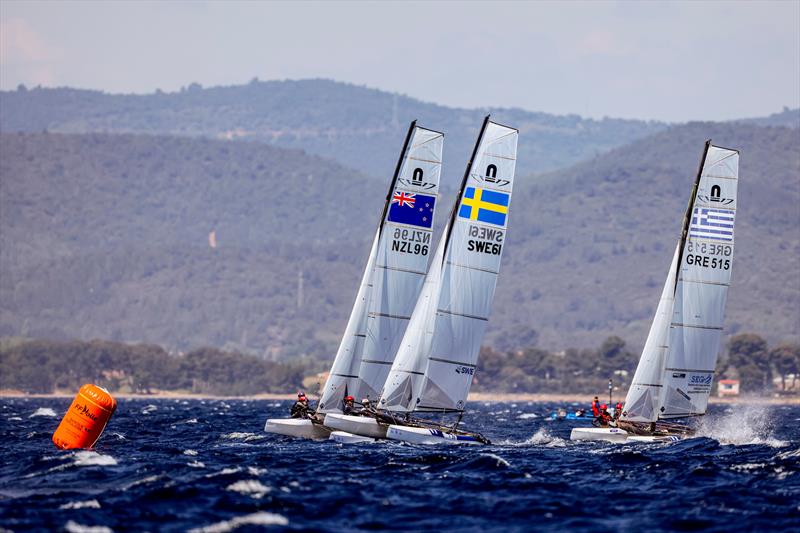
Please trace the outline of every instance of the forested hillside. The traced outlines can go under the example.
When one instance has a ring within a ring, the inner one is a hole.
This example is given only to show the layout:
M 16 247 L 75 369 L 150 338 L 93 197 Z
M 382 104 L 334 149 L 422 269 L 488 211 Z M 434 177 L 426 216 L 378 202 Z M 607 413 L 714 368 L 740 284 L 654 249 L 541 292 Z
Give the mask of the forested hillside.
M 331 360 L 349 314 L 387 184 L 318 157 L 254 143 L 130 135 L 72 134 L 0 134 L 0 334 L 55 339 L 103 339 L 161 344 L 170 350 L 212 346 L 281 358 L 305 354 Z M 746 125 L 697 123 L 671 129 L 563 171 L 537 176 L 519 174 L 513 203 L 509 237 L 486 345 L 502 351 L 538 345 L 551 350 L 593 347 L 612 334 L 624 338 L 634 353 L 642 347 L 661 289 L 705 139 L 742 149 L 736 257 L 725 334 L 759 330 L 771 343 L 797 339 L 800 323 L 800 149 L 797 130 Z M 453 199 L 447 193 L 436 216 L 440 223 Z M 208 242 L 214 230 L 216 249 Z
M 561 116 L 514 109 L 458 109 L 427 103 L 405 96 L 327 80 L 276 81 L 262 82 L 255 80 L 246 85 L 203 89 L 195 83 L 179 93 L 158 93 L 147 95 L 117 95 L 69 88 L 20 90 L 0 93 L 0 131 L 88 133 L 102 132 L 185 135 L 215 138 L 255 140 L 283 147 L 296 148 L 331 158 L 381 180 L 390 177 L 408 122 L 417 118 L 421 125 L 445 132 L 444 175 L 455 180 L 462 174 L 484 114 L 491 112 L 495 120 L 519 127 L 527 142 L 520 146 L 519 170 L 524 174 L 563 167 L 666 128 L 664 123 L 617 119 L 590 120 L 575 115 Z

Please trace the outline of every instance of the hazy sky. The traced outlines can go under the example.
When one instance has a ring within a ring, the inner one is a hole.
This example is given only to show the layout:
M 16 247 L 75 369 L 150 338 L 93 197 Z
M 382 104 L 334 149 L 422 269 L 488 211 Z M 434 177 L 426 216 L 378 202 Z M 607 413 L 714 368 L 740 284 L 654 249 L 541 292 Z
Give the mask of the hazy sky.
M 172 91 L 196 81 L 205 86 L 242 84 L 257 76 L 261 80 L 322 77 L 375 87 L 450 106 L 474 107 L 515 106 L 536 111 L 679 121 L 694 119 L 716 120 L 765 115 L 788 107 L 800 107 L 800 0 L 773 2 L 512 2 L 508 3 L 226 2 L 47 2 L 0 0 L 0 88 L 8 90 L 19 84 L 89 88 L 118 93 Z

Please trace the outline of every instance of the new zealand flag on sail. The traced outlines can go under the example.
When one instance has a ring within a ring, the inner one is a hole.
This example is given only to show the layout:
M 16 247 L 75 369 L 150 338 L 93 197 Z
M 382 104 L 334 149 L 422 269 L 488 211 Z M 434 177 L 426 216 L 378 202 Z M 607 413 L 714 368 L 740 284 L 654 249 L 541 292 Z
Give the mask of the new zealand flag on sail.
M 435 201 L 435 197 L 416 193 L 412 193 L 396 190 L 393 195 L 389 209 L 388 217 L 388 221 L 404 224 L 427 228 L 431 228 L 432 226 Z

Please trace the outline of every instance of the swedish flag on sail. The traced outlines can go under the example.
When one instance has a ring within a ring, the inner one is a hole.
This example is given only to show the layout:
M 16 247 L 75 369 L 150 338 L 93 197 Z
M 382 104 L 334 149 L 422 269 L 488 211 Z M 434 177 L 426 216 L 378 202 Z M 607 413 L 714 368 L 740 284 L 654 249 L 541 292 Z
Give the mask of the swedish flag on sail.
M 501 226 L 505 226 L 508 210 L 510 195 L 506 193 L 474 187 L 467 187 L 459 211 L 459 217 L 469 219 Z

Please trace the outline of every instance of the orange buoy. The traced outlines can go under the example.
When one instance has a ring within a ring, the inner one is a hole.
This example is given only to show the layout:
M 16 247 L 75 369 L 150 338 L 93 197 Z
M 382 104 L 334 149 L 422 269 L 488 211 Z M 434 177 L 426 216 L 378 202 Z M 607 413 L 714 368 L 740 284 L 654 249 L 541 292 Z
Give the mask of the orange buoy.
M 96 443 L 114 412 L 116 408 L 116 400 L 103 388 L 90 384 L 82 386 L 52 437 L 54 444 L 60 449 L 85 448 L 91 448 Z

